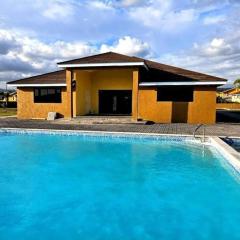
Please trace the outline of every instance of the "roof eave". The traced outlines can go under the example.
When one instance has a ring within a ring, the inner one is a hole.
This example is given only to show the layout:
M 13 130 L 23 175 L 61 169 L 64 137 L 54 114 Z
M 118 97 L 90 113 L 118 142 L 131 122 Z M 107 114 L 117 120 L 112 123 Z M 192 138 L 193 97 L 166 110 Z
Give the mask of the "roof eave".
M 64 63 L 60 63 L 59 62 L 58 67 L 65 68 L 82 68 L 99 67 L 123 67 L 140 66 L 146 66 L 144 62 L 119 62 L 115 63 L 97 63 L 79 64 Z
M 192 82 L 186 81 L 187 82 L 180 81 L 182 82 L 178 81 L 180 82 L 145 82 L 139 83 L 139 86 L 145 87 L 154 86 L 216 86 L 226 84 L 227 81 L 190 81 Z
M 11 84 L 12 83 L 7 83 L 7 85 L 14 87 L 65 87 L 68 85 L 65 83 L 51 84 L 52 83 L 48 84 L 40 84 L 42 83 L 34 84 L 22 84 L 18 83 L 20 84 L 15 83 Z

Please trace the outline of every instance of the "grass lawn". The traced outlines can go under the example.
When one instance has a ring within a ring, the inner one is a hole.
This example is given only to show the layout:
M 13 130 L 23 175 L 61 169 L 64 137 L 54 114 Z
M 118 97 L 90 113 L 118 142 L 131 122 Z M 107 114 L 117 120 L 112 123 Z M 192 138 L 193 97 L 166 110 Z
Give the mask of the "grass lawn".
M 0 108 L 0 117 L 5 116 L 12 116 L 17 114 L 17 109 L 15 108 Z

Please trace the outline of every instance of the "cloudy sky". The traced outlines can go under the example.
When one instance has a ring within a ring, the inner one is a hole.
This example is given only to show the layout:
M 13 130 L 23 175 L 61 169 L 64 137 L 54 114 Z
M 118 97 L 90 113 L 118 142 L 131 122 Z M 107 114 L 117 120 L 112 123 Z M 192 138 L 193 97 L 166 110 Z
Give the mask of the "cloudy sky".
M 56 62 L 60 61 L 108 51 L 113 51 L 125 54 L 138 56 L 156 60 L 161 62 L 207 73 L 226 78 L 232 81 L 240 76 L 240 0 L 33 0 L 1 0 L 0 13 L 0 88 L 7 81 L 51 71 L 56 70 Z

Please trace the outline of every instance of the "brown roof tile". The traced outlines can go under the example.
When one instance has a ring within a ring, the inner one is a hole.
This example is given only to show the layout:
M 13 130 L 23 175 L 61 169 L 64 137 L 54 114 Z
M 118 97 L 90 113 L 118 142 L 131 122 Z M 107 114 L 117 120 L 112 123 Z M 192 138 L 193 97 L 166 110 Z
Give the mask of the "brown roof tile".
M 61 71 L 52 72 L 44 74 L 31 77 L 18 80 L 14 81 L 8 82 L 9 85 L 22 84 L 65 84 L 66 82 L 66 75 L 65 70 L 59 70 Z
M 145 60 L 145 62 L 150 69 L 156 69 L 158 70 L 167 72 L 185 77 L 193 80 L 204 81 L 226 81 L 226 79 L 221 78 L 205 74 L 180 68 L 160 63 L 147 60 Z
M 57 63 L 60 64 L 82 64 L 101 63 L 114 63 L 131 62 L 143 62 L 143 59 L 138 58 L 136 57 L 132 57 L 125 55 L 120 54 L 112 52 L 106 52 L 108 53 L 99 54 L 81 58 L 63 62 Z

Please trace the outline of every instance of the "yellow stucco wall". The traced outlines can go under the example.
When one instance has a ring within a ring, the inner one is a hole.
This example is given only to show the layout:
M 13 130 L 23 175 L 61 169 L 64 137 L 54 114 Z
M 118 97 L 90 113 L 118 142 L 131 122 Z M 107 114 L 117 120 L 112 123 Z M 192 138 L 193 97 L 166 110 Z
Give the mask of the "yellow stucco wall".
M 216 122 L 216 87 L 200 86 L 194 88 L 194 102 L 189 103 L 188 123 L 199 123 L 212 124 Z
M 139 87 L 138 106 L 138 118 L 140 118 L 146 120 L 150 120 L 155 122 L 159 122 L 166 123 L 171 122 L 171 113 L 172 103 L 170 102 L 157 102 L 157 93 L 156 88 L 145 87 L 143 88 Z
M 85 115 L 86 114 L 90 113 L 91 109 L 91 72 L 87 71 L 83 71 L 77 70 L 78 71 L 74 71 L 74 80 L 76 80 L 76 86 L 73 92 L 73 116 Z
M 139 116 L 138 115 L 138 110 L 139 94 L 139 72 L 138 70 L 134 70 L 133 73 L 133 81 L 132 85 L 133 83 L 132 94 L 132 119 L 134 120 L 138 120 Z
M 72 118 L 73 116 L 73 99 L 72 88 L 72 84 L 71 86 L 73 76 L 72 76 L 73 74 L 71 70 L 70 69 L 66 69 L 66 83 L 67 85 L 66 90 L 66 94 L 65 99 L 66 97 L 64 108 L 68 109 L 67 110 L 65 115 L 63 116 L 66 118 Z
M 69 115 L 69 110 L 67 102 L 68 102 L 67 96 L 67 92 L 66 88 L 62 88 L 62 103 L 34 103 L 34 92 L 32 88 L 18 88 L 17 93 L 18 98 L 17 113 L 17 117 L 20 119 L 46 119 L 48 114 L 48 112 L 56 112 L 60 114 L 64 117 L 68 117 Z
M 133 69 L 102 69 L 100 70 L 89 71 L 87 70 L 74 70 L 74 78 L 76 81 L 76 88 L 73 94 L 73 116 L 89 114 L 90 113 L 98 114 L 99 108 L 99 90 L 132 90 L 133 86 Z
M 194 92 L 194 101 L 189 103 L 173 102 L 157 102 L 157 93 L 156 88 L 139 88 L 139 100 L 138 107 L 139 111 L 138 113 L 138 117 L 145 120 L 150 120 L 159 123 L 183 122 L 194 123 L 201 123 L 210 124 L 215 123 L 216 113 L 216 87 L 206 87 L 202 86 L 200 87 L 195 87 Z

